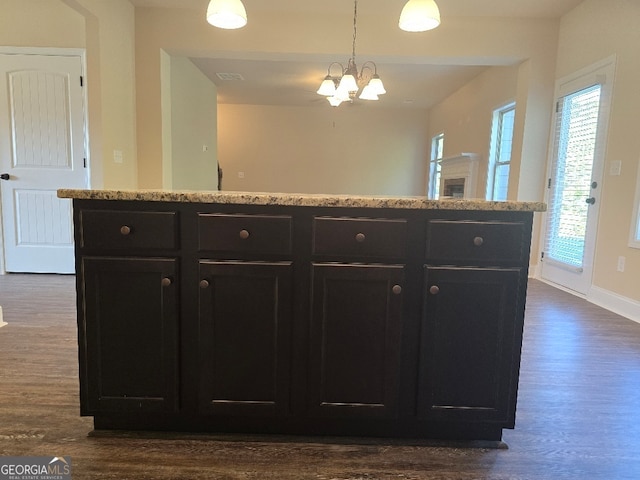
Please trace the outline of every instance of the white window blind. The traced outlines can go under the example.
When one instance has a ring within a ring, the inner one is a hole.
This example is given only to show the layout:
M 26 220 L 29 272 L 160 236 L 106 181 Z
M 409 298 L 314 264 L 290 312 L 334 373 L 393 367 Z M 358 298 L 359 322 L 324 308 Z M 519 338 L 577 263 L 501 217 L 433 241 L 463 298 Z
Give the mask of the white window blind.
M 545 260 L 550 259 L 580 270 L 583 266 L 584 248 L 589 204 L 586 202 L 590 194 L 593 161 L 594 157 L 600 104 L 601 85 L 596 85 L 562 98 L 558 103 L 555 137 L 555 149 L 552 184 L 548 204 L 547 244 L 545 248 Z

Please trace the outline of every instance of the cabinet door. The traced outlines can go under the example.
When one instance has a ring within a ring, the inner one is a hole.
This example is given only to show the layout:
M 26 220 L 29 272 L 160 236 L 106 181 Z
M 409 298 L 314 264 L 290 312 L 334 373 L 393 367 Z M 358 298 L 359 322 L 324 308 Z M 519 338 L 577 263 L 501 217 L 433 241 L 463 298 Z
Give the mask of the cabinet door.
M 399 391 L 400 346 L 402 325 L 402 286 L 404 278 L 404 267 L 400 265 L 313 264 L 313 276 L 311 366 L 309 385 L 310 407 L 313 414 L 321 416 L 344 417 L 393 417 L 397 414 Z
M 199 401 L 201 411 L 216 414 L 260 415 L 265 416 L 287 414 L 289 407 L 290 362 L 292 317 L 292 264 L 288 262 L 227 262 L 201 261 L 200 266 L 200 333 L 199 346 L 200 364 L 202 368 Z
M 521 275 L 521 269 L 436 267 L 426 266 L 425 271 L 425 302 L 423 314 L 419 376 L 418 409 L 419 416 L 437 420 L 493 421 L 507 423 L 514 421 L 519 355 L 523 318 L 523 299 L 519 298 Z
M 82 261 L 81 279 L 80 354 L 82 405 L 83 414 L 110 412 L 169 412 L 178 410 L 178 327 L 176 273 L 176 259 L 112 258 L 84 257 Z

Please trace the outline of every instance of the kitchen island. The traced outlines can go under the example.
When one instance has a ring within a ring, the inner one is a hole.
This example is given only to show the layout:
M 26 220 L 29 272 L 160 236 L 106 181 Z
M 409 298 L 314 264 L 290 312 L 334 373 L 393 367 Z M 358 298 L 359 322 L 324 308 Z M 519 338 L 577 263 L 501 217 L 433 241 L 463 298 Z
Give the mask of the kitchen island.
M 59 190 L 58 197 L 74 199 L 81 415 L 93 416 L 96 429 L 271 433 L 501 441 L 503 428 L 514 428 L 533 212 L 546 208 L 541 202 L 430 201 L 420 197 L 381 197 L 223 192 Z

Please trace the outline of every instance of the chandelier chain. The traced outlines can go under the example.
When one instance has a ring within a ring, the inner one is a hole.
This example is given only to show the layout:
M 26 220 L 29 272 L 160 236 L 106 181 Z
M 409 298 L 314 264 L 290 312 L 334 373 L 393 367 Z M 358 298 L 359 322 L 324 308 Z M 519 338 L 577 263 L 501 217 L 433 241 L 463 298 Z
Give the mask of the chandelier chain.
M 354 2 L 354 12 L 353 29 L 353 33 L 352 54 L 352 58 L 354 65 L 355 63 L 355 52 L 356 48 L 357 26 L 357 5 L 358 1 L 356 0 Z

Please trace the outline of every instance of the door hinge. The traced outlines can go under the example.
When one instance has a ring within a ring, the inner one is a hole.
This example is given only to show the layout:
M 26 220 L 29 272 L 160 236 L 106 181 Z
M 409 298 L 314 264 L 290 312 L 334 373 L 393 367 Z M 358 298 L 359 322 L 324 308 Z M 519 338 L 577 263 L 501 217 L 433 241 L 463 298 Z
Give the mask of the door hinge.
M 547 188 L 550 189 L 552 184 L 552 180 L 550 177 L 548 180 L 548 184 Z
M 87 159 L 85 158 L 83 158 L 83 168 L 87 168 Z
M 542 251 L 541 254 L 541 260 L 544 260 L 544 251 Z
M 80 76 L 80 86 L 83 87 L 84 85 L 84 83 L 83 76 Z

